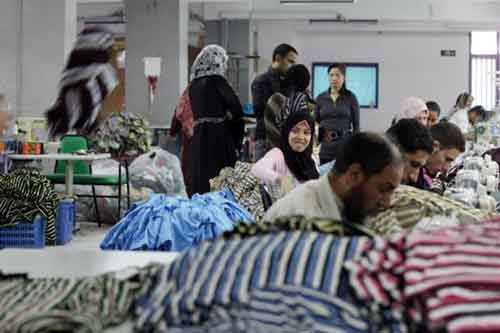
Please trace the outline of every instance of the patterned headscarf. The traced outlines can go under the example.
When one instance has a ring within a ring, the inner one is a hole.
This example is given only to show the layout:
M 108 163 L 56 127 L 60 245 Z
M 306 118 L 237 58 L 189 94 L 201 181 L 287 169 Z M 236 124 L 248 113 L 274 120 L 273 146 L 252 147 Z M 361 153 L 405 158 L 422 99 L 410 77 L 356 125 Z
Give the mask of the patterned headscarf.
M 308 112 L 308 103 L 313 101 L 309 96 L 306 90 L 310 83 L 310 73 L 306 66 L 299 64 L 291 66 L 286 76 L 287 94 L 287 100 L 285 105 L 281 112 L 277 117 L 277 121 L 278 127 L 281 127 L 291 113 L 301 111 Z
M 208 45 L 202 50 L 195 60 L 192 66 L 190 80 L 194 80 L 200 78 L 213 75 L 217 75 L 225 77 L 227 69 L 228 56 L 226 50 L 220 46 L 216 45 Z
M 107 96 L 115 89 L 118 84 L 115 71 L 110 63 L 111 57 L 110 49 L 114 42 L 113 36 L 109 33 L 98 28 L 87 28 L 79 36 L 70 55 L 59 85 L 59 93 L 56 102 L 46 113 L 50 137 L 56 137 L 75 130 L 83 134 L 87 134 L 93 131 L 97 126 L 97 120 L 102 104 Z

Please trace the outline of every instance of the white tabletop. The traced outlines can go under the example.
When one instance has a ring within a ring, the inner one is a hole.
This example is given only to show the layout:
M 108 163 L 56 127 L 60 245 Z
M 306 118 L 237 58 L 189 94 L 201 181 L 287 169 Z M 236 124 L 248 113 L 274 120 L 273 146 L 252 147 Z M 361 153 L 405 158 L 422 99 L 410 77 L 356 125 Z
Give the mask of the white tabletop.
M 24 154 L 8 154 L 9 159 L 14 160 L 54 160 L 75 161 L 91 161 L 107 159 L 111 159 L 111 154 L 89 154 L 85 155 L 71 154 L 55 153 L 57 154 L 42 154 L 38 155 Z
M 117 251 L 108 251 L 80 249 L 72 249 L 69 251 L 64 247 L 46 247 L 44 250 L 10 249 L 0 250 L 0 270 L 4 273 L 28 273 L 30 277 L 36 278 L 51 277 L 73 278 L 95 276 L 101 274 L 110 272 L 121 271 L 129 267 L 143 267 L 151 263 L 157 263 L 166 264 L 172 262 L 179 254 L 175 252 Z

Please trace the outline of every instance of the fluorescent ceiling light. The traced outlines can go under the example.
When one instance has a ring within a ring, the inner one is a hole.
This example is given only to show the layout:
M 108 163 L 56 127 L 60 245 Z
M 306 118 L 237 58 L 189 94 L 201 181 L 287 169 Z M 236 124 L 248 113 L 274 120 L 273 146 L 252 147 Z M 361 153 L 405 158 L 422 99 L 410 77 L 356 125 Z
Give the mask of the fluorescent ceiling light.
M 329 4 L 353 4 L 358 0 L 306 0 L 280 0 L 280 4 L 285 5 L 301 5 L 320 4 L 324 4 L 322 5 Z

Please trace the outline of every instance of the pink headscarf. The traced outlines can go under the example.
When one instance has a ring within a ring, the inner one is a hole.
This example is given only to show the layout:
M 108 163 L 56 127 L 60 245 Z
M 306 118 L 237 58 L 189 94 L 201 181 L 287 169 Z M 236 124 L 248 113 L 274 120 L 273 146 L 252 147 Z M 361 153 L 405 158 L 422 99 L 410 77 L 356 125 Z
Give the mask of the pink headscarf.
M 402 119 L 415 119 L 420 112 L 428 110 L 426 104 L 422 99 L 415 97 L 407 97 L 401 105 L 401 108 L 395 119 L 396 122 Z

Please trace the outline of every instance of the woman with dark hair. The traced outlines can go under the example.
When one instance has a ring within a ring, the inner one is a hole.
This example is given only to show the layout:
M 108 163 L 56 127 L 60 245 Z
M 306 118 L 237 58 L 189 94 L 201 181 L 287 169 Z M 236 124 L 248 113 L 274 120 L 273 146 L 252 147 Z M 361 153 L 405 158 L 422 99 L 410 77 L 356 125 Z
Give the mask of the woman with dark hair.
M 337 152 L 340 145 L 346 137 L 359 132 L 360 128 L 359 121 L 360 123 L 359 105 L 356 96 L 345 87 L 346 73 L 346 66 L 343 64 L 336 63 L 329 66 L 328 71 L 330 86 L 328 90 L 318 96 L 317 100 L 316 115 L 316 121 L 319 125 L 319 140 L 321 144 L 320 155 L 321 165 L 336 159 Z
M 190 88 L 189 93 L 192 111 L 194 118 L 192 144 L 192 192 L 202 194 L 210 191 L 210 185 L 209 180 L 217 176 L 224 167 L 233 167 L 237 160 L 238 153 L 241 149 L 244 133 L 243 111 L 239 99 L 225 78 L 228 58 L 226 50 L 217 45 L 209 45 L 203 49 L 196 59 L 192 67 Z

